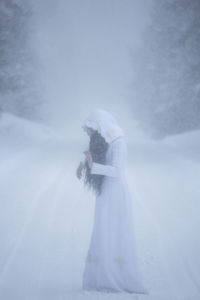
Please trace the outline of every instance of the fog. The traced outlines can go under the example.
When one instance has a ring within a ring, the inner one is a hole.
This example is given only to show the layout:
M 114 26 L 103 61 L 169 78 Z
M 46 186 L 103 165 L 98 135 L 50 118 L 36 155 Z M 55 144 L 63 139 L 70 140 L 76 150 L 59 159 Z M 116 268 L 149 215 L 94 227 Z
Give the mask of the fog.
M 42 71 L 40 75 L 44 87 L 43 94 L 46 104 L 44 111 L 47 122 L 57 127 L 68 135 L 70 131 L 72 135 L 79 135 L 80 122 L 85 118 L 89 111 L 96 107 L 101 107 L 111 111 L 124 121 L 124 126 L 126 126 L 125 120 L 130 120 L 129 113 L 129 101 L 128 97 L 131 91 L 130 86 L 133 72 L 130 52 L 132 48 L 137 48 L 141 41 L 141 35 L 148 20 L 149 6 L 150 2 L 142 3 L 139 1 L 127 1 L 123 2 L 119 1 L 68 1 L 61 0 L 56 1 L 35 1 L 36 43 L 37 52 L 42 63 Z
M 0 78 L 0 111 L 0 288 L 0 298 L 5 300 L 18 299 L 74 299 L 101 299 L 198 300 L 200 295 L 200 266 L 199 262 L 200 240 L 198 230 L 200 223 L 199 218 L 200 134 L 198 118 L 197 87 L 198 72 L 195 73 L 195 80 L 191 84 L 183 75 L 186 69 L 176 68 L 184 65 L 184 56 L 180 56 L 179 63 L 172 67 L 177 55 L 166 59 L 162 41 L 158 41 L 157 32 L 165 37 L 164 30 L 168 25 L 165 9 L 171 18 L 174 29 L 177 25 L 173 18 L 181 23 L 191 5 L 181 7 L 180 19 L 170 11 L 173 2 L 169 0 L 167 9 L 164 1 L 126 1 L 37 0 L 28 2 L 9 0 L 0 0 L 1 28 L 0 50 L 2 54 Z M 132 194 L 139 259 L 145 285 L 149 291 L 149 296 L 123 293 L 109 294 L 82 291 L 81 286 L 83 269 L 91 235 L 94 217 L 95 197 L 76 176 L 76 169 L 83 156 L 82 152 L 88 148 L 88 137 L 81 127 L 84 120 L 90 111 L 98 106 L 112 113 L 124 130 L 128 148 L 127 176 Z M 180 31 L 184 32 L 190 19 L 195 19 L 194 11 L 199 7 L 193 5 L 190 17 Z M 173 43 L 167 29 L 167 40 L 165 46 L 168 54 Z M 186 99 L 181 98 L 188 86 L 193 85 L 187 96 L 194 91 L 193 97 Z M 191 114 L 191 122 L 188 121 L 187 111 Z M 173 53 L 183 53 L 178 47 Z M 172 100 L 172 91 L 177 93 Z M 162 77 L 165 69 L 167 74 Z

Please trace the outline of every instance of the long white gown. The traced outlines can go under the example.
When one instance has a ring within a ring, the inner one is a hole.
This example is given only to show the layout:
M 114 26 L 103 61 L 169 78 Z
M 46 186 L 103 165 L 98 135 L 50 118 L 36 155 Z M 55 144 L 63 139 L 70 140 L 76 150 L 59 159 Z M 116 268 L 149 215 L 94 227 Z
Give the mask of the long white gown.
M 102 188 L 102 194 L 96 197 L 94 222 L 92 234 L 84 268 L 82 286 L 83 290 L 92 290 L 110 292 L 117 292 L 124 291 L 132 293 L 141 293 L 148 294 L 148 290 L 144 287 L 138 263 L 134 229 L 132 200 L 128 184 L 126 179 L 125 168 L 127 157 L 127 146 L 124 136 L 119 136 L 110 143 L 106 156 L 106 165 L 93 162 L 91 173 L 105 175 Z

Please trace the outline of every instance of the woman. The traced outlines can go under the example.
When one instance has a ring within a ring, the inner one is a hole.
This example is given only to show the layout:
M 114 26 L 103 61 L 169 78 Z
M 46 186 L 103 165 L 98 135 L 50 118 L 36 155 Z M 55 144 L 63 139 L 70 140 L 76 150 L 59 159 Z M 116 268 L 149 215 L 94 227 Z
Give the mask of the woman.
M 82 171 L 85 170 L 85 174 L 84 181 L 86 185 L 94 190 L 96 194 L 95 211 L 95 215 L 93 229 L 84 269 L 82 286 L 84 290 L 93 290 L 105 292 L 120 292 L 124 291 L 132 293 L 148 293 L 143 285 L 138 264 L 134 232 L 132 201 L 125 174 L 125 167 L 127 155 L 127 149 L 123 131 L 118 125 L 116 121 L 111 114 L 101 109 L 94 109 L 86 119 L 82 127 L 90 137 L 90 142 L 89 151 L 84 152 L 86 158 L 84 162 L 81 162 L 77 170 L 77 175 L 79 179 L 82 177 Z

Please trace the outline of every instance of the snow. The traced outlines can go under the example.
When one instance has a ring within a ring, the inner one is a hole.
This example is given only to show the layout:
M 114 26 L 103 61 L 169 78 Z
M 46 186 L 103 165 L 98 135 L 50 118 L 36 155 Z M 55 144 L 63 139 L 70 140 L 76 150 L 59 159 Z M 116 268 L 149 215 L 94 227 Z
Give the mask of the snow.
M 127 172 L 135 209 L 136 232 L 140 264 L 145 283 L 150 295 L 136 295 L 124 293 L 118 294 L 81 291 L 81 285 L 82 273 L 92 228 L 94 208 L 94 197 L 75 176 L 76 169 L 82 149 L 82 145 L 71 141 L 44 125 L 32 122 L 7 114 L 1 114 L 0 119 L 0 152 L 1 156 L 0 169 L 0 243 L 1 247 L 0 256 L 0 299 L 68 299 L 120 299 L 177 300 L 181 299 L 190 300 L 198 300 L 200 295 L 200 262 L 199 258 L 200 244 L 198 229 L 200 224 L 199 215 L 200 204 L 199 199 L 200 191 L 199 187 L 200 165 L 200 130 L 154 141 L 138 137 L 129 140 L 129 157 Z

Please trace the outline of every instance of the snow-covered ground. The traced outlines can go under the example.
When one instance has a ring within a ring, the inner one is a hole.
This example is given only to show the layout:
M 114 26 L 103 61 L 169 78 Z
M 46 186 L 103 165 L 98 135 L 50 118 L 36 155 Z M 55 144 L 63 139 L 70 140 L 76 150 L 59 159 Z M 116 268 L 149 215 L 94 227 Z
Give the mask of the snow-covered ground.
M 133 197 L 136 234 L 140 264 L 145 284 L 149 291 L 149 295 L 136 295 L 124 293 L 110 294 L 95 292 L 81 292 L 81 285 L 82 273 L 92 228 L 94 207 L 94 196 L 83 187 L 83 183 L 76 178 L 75 173 L 82 149 L 82 145 L 74 144 L 43 125 L 20 119 L 8 114 L 3 114 L 0 118 L 0 274 L 0 299 L 4 300 L 11 299 L 20 300 L 39 299 L 74 299 L 112 299 L 185 300 L 195 300 L 200 299 L 200 239 L 199 235 L 200 221 L 200 186 L 199 182 L 200 174 L 200 131 L 170 137 L 162 141 L 153 141 L 143 138 L 132 139 L 130 135 L 128 140 L 129 152 L 129 158 L 127 166 L 127 174 Z

